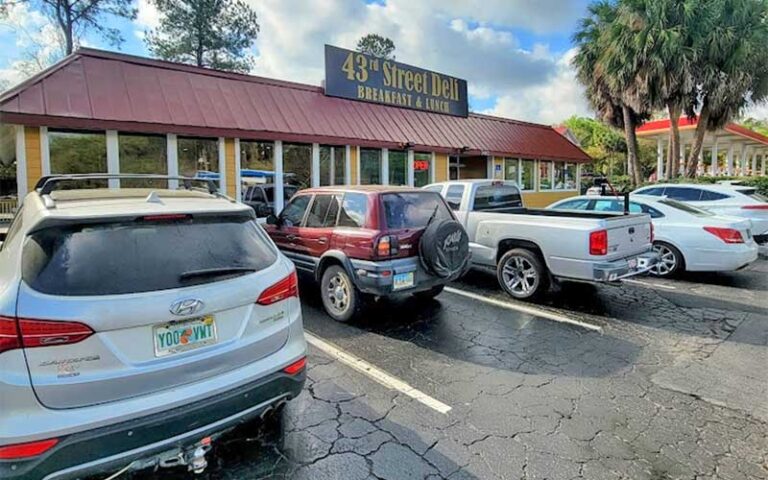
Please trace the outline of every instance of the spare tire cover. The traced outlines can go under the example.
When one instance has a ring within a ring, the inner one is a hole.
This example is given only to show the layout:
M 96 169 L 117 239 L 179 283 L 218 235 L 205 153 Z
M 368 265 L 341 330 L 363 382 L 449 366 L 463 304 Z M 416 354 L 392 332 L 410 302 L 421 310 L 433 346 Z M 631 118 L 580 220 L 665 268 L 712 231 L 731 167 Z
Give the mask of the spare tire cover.
M 467 233 L 459 222 L 447 219 L 442 221 L 436 221 L 429 225 L 420 239 L 419 250 L 421 261 L 425 269 L 432 274 L 442 278 L 448 278 L 462 271 L 469 260 L 469 241 Z

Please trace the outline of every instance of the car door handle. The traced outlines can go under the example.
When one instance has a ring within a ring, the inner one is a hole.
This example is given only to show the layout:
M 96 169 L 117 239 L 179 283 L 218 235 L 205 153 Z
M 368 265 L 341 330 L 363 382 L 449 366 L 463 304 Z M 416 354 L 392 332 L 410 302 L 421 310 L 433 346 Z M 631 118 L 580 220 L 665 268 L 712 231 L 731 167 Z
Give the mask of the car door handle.
M 635 233 L 635 229 L 634 227 L 630 227 L 629 230 L 629 234 L 633 234 Z
M 297 238 L 296 235 L 292 234 L 288 234 L 286 238 L 290 241 L 293 241 Z
M 326 244 L 327 242 L 327 238 L 323 237 L 317 239 L 317 242 L 321 244 Z

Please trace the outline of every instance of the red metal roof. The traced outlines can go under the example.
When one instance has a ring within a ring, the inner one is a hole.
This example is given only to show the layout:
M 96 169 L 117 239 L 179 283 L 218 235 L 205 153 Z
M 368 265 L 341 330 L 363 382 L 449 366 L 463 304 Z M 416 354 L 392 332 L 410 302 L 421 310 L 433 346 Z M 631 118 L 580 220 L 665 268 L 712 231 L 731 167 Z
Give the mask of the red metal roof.
M 763 144 L 768 145 L 768 137 L 759 133 L 742 126 L 735 123 L 731 123 L 726 125 L 723 129 L 727 132 L 750 139 Z M 669 119 L 665 119 L 647 122 L 637 129 L 638 134 L 655 132 L 653 133 L 668 131 L 671 127 L 671 123 Z M 691 119 L 687 117 L 681 117 L 679 120 L 679 127 L 695 127 L 698 123 L 698 118 Z
M 548 126 L 477 114 L 465 118 L 361 102 L 325 96 L 321 87 L 231 73 L 89 49 L 81 49 L 50 68 L 0 96 L 0 121 L 29 125 L 45 125 L 49 127 L 115 129 L 126 131 L 167 133 L 354 145 L 397 148 L 411 142 L 415 148 L 452 153 L 467 146 L 467 153 L 590 162 L 588 155 Z

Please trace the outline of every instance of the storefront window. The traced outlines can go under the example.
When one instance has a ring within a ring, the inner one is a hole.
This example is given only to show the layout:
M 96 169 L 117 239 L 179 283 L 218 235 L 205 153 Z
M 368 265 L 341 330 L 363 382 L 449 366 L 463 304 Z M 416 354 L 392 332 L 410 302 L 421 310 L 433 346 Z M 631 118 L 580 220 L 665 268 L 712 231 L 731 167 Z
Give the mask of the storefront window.
M 106 136 L 104 132 L 89 132 L 59 131 L 49 130 L 48 136 L 51 173 L 58 174 L 107 173 Z
M 300 189 L 308 188 L 311 184 L 311 165 L 312 149 L 311 145 L 305 144 L 285 144 L 283 150 L 283 157 L 284 175 L 285 183 L 296 187 Z
M 319 153 L 319 186 L 326 186 L 331 185 L 332 169 L 332 147 L 322 146 L 321 145 Z
M 565 185 L 567 190 L 577 190 L 577 168 L 576 164 L 567 163 L 565 166 Z
M 334 175 L 331 183 L 334 185 L 346 185 L 346 147 L 342 146 L 333 147 L 334 169 Z
M 521 160 L 521 169 L 520 188 L 523 190 L 534 190 L 535 186 L 535 161 L 531 160 Z
M 274 173 L 274 142 L 268 142 L 240 140 L 240 158 L 241 170 L 255 170 L 267 173 Z
M 554 175 L 555 177 L 554 190 L 576 190 L 576 168 L 575 164 L 570 164 L 562 162 L 554 162 Z
M 321 186 L 336 185 L 345 185 L 346 158 L 345 146 L 320 146 L 320 176 L 319 181 Z
M 539 186 L 539 190 L 552 190 L 552 184 L 553 162 L 545 161 L 540 161 L 539 176 L 540 181 Z
M 414 153 L 414 186 L 419 188 L 431 183 L 431 170 L 432 166 L 431 163 L 432 155 L 429 153 Z
M 520 183 L 520 162 L 518 159 L 504 158 L 504 179 Z
M 126 134 L 120 133 L 118 137 L 120 173 L 154 174 L 163 175 L 167 174 L 167 147 L 166 137 L 161 135 L 148 135 Z M 121 186 L 125 188 L 167 188 L 167 182 L 162 180 L 121 180 Z
M 407 152 L 401 151 L 389 150 L 389 185 L 407 185 Z
M 0 214 L 10 214 L 12 208 L 15 207 L 15 200 L 4 202 L 3 199 L 8 200 L 8 197 L 15 197 L 17 194 L 16 169 L 16 127 L 5 124 L 0 124 Z M 11 203 L 14 207 L 10 207 Z
M 360 181 L 361 185 L 381 184 L 381 151 L 377 149 L 360 149 Z
M 178 167 L 180 175 L 193 177 L 199 174 L 204 175 L 205 172 L 218 173 L 219 169 L 219 149 L 218 140 L 214 138 L 179 137 L 177 141 L 178 155 Z

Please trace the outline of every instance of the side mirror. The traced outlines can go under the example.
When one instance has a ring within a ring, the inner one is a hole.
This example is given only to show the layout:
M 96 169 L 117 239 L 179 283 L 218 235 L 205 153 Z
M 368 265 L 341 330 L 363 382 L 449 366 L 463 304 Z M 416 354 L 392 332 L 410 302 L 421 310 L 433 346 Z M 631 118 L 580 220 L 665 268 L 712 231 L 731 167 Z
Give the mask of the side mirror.
M 266 223 L 269 225 L 273 225 L 278 226 L 279 222 L 279 221 L 278 217 L 271 213 L 266 217 Z
M 272 209 L 269 205 L 262 203 L 257 205 L 256 204 L 255 210 L 257 217 L 261 218 L 265 217 L 269 217 L 273 213 Z

